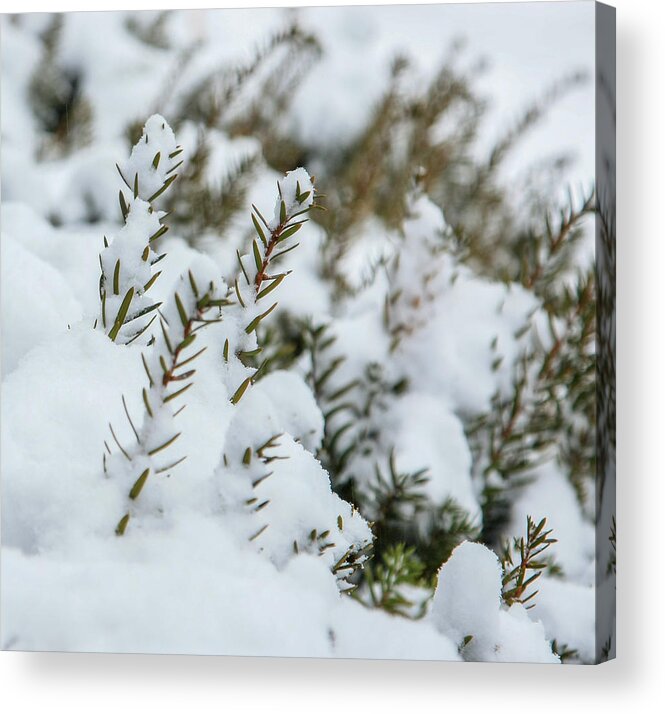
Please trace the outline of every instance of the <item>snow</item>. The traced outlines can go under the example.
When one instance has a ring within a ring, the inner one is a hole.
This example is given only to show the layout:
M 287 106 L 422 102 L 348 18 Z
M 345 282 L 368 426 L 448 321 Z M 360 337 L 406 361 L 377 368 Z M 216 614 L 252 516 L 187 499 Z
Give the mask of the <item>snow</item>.
M 38 38 L 31 34 L 20 31 L 9 22 L 3 19 L 1 27 L 2 39 L 0 46 L 0 55 L 2 59 L 3 75 L 3 100 L 0 107 L 0 116 L 3 134 L 11 141 L 20 142 L 32 146 L 35 118 L 27 104 L 26 87 L 39 60 L 40 50 Z M 5 149 L 3 145 L 3 195 L 5 187 Z M 15 57 L 20 57 L 22 61 L 9 61 Z
M 169 530 L 155 521 L 120 540 L 110 534 L 122 507 L 122 491 L 116 479 L 104 479 L 101 473 L 100 444 L 108 437 L 106 419 L 116 422 L 120 440 L 129 436 L 118 399 L 118 384 L 123 386 L 132 412 L 137 408 L 136 396 L 144 379 L 136 348 L 114 345 L 104 336 L 81 324 L 48 348 L 35 348 L 3 385 L 3 503 L 16 504 L 3 512 L 3 629 L 5 645 L 13 648 L 112 651 L 352 656 L 366 644 L 355 640 L 335 583 L 322 559 L 301 555 L 289 566 L 293 538 L 305 538 L 314 523 L 320 528 L 342 516 L 346 531 L 356 538 L 369 538 L 368 525 L 331 491 L 327 475 L 304 449 L 284 433 L 280 450 L 292 458 L 280 462 L 263 487 L 272 498 L 269 531 L 261 546 L 285 567 L 282 574 L 247 545 L 238 543 L 225 518 L 216 513 L 210 517 L 213 483 L 200 478 L 201 459 L 186 472 L 160 484 L 160 507 L 181 513 Z M 295 375 L 275 373 L 255 387 L 235 411 L 221 394 L 213 398 L 213 364 L 208 364 L 207 394 L 199 394 L 183 414 L 193 453 L 216 450 L 209 430 L 198 444 L 196 423 L 213 422 L 231 411 L 253 413 L 252 403 L 264 390 L 266 400 L 274 400 L 274 428 L 289 428 L 303 440 L 320 439 L 321 417 L 306 387 Z M 429 649 L 415 651 L 417 656 L 452 656 L 449 642 L 425 630 L 420 638 Z M 400 637 L 390 633 L 392 622 L 387 621 L 376 638 L 396 639 L 385 652 L 399 652 Z M 53 424 L 48 439 L 34 440 L 34 421 Z M 328 562 L 349 544 L 339 531 L 337 548 L 325 556 Z M 364 609 L 354 604 L 350 622 L 363 621 Z M 291 396 L 288 409 L 279 409 L 285 389 Z M 190 549 L 195 542 L 215 544 L 213 548 Z M 328 631 L 338 632 L 343 644 L 335 645 Z M 38 406 L 24 396 L 42 394 Z M 230 427 L 227 443 L 235 438 Z M 79 433 L 89 437 L 81 444 Z
M 91 317 L 91 325 L 99 310 L 99 284 L 89 279 L 90 274 L 99 273 L 99 256 L 104 228 L 74 225 L 65 227 L 55 228 L 49 223 L 31 206 L 21 202 L 7 202 L 2 204 L 2 234 L 7 234 L 32 254 L 51 266 L 64 278 L 86 315 Z M 117 212 L 117 201 L 114 206 Z M 4 268 L 9 270 L 9 264 Z
M 189 527 L 159 540 L 147 539 L 137 545 L 135 562 L 127 562 L 118 542 L 110 541 L 93 557 L 78 563 L 33 558 L 11 548 L 3 555 L 3 634 L 5 645 L 14 649 L 119 652 L 331 657 L 404 657 L 424 659 L 458 659 L 456 650 L 446 638 L 424 624 L 410 623 L 379 613 L 368 612 L 353 602 L 341 599 L 319 559 L 303 555 L 281 574 L 266 561 L 250 553 L 239 553 L 224 531 L 208 523 L 192 522 Z M 193 554 L 184 544 L 194 535 L 203 542 L 215 542 L 216 548 Z M 17 590 L 7 586 L 7 582 L 23 582 L 20 599 Z M 166 561 L 158 555 L 168 549 L 172 560 Z M 146 590 L 155 594 L 155 598 L 145 598 Z
M 481 520 L 480 508 L 471 478 L 471 457 L 461 421 L 452 411 L 437 399 L 426 393 L 414 392 L 395 402 L 387 419 L 397 422 L 394 433 L 394 442 L 398 445 L 395 452 L 395 462 L 399 470 L 405 472 L 414 472 L 424 468 L 428 469 L 428 480 L 424 491 L 433 503 L 442 504 L 451 498 L 477 522 Z
M 541 620 L 549 638 L 556 639 L 559 645 L 565 644 L 568 648 L 577 650 L 579 660 L 585 662 L 593 661 L 596 656 L 595 622 L 596 594 L 595 588 L 590 585 L 582 585 L 557 578 L 542 576 L 538 582 L 538 593 L 534 613 Z
M 320 445 L 323 434 L 323 417 L 310 390 L 297 375 L 284 371 L 274 371 L 261 381 L 261 388 L 272 404 L 273 408 L 281 410 L 281 423 L 284 430 L 289 433 L 309 451 L 315 452 Z
M 275 228 L 282 223 L 282 202 L 285 207 L 285 215 L 290 217 L 309 208 L 314 202 L 314 186 L 308 173 L 304 168 L 300 167 L 287 173 L 284 178 L 278 180 L 279 194 L 275 206 L 273 219 L 271 223 L 271 228 Z
M 582 513 L 571 485 L 553 462 L 548 462 L 534 471 L 525 473 L 526 478 L 532 479 L 531 483 L 516 500 L 512 512 L 512 518 L 507 530 L 508 535 L 522 535 L 527 514 L 537 520 L 546 515 L 548 520 L 548 527 L 553 529 L 557 539 L 555 554 L 557 564 L 562 567 L 566 576 L 575 582 L 589 586 L 595 581 L 595 530 L 591 521 Z
M 149 237 L 158 231 L 160 226 L 159 214 L 151 209 L 150 204 L 138 198 L 129 205 L 129 211 L 125 226 L 121 230 L 116 238 L 111 240 L 111 245 L 101 253 L 104 272 L 108 275 L 112 275 L 117 261 L 121 261 L 120 295 L 123 295 L 131 287 L 141 291 L 151 275 L 150 263 L 141 258 L 142 253 L 148 243 Z
M 140 393 L 142 370 L 129 349 L 119 346 L 115 348 L 106 336 L 91 329 L 91 325 L 81 323 L 49 342 L 36 346 L 4 380 L 2 406 L 3 544 L 32 552 L 46 550 L 55 544 L 84 540 L 90 533 L 101 533 L 120 508 L 120 494 L 101 475 L 103 441 L 108 437 L 108 421 L 122 425 L 119 385 L 131 397 Z M 49 425 L 39 433 L 36 425 Z
M 530 619 L 524 607 L 517 603 L 508 608 L 501 605 L 501 584 L 502 570 L 497 556 L 482 544 L 466 542 L 458 546 L 439 573 L 438 583 L 429 617 L 440 631 L 458 644 L 464 657 L 473 660 L 505 662 L 518 661 L 553 663 L 559 661 L 545 635 L 545 631 L 541 623 Z M 465 639 L 470 636 L 470 640 L 465 645 Z
M 137 181 L 138 189 L 138 197 L 146 201 L 150 201 L 152 196 L 158 192 L 170 176 L 176 163 L 172 157 L 177 148 L 175 137 L 172 129 L 161 115 L 154 114 L 146 122 L 141 137 L 133 148 L 129 159 L 120 166 L 120 172 L 123 178 L 130 188 L 134 187 Z
M 533 296 L 519 286 L 494 283 L 475 276 L 464 266 L 457 265 L 450 256 L 443 256 L 438 279 L 449 282 L 437 301 L 428 331 L 419 335 L 421 339 L 409 341 L 400 346 L 409 377 L 417 384 L 445 397 L 453 407 L 463 413 L 476 413 L 488 410 L 497 387 L 505 394 L 511 386 L 511 367 L 525 341 L 516 336 L 524 326 L 532 321 L 537 304 Z M 427 370 L 427 364 L 434 354 L 437 365 L 437 370 Z M 493 362 L 498 355 L 503 358 L 498 370 L 493 369 Z M 498 349 L 491 349 L 494 339 Z
M 3 374 L 14 370 L 23 356 L 36 346 L 53 338 L 65 331 L 69 324 L 75 323 L 82 317 L 81 307 L 61 273 L 23 247 L 8 232 L 3 232 L 1 243 L 2 251 L 2 278 L 1 282 L 3 314 L 2 331 L 2 364 Z

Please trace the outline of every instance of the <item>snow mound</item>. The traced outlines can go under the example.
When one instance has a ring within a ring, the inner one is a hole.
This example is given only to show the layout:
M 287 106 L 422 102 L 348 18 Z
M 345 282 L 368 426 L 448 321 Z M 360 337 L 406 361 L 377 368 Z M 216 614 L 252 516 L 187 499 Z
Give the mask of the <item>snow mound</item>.
M 1 239 L 2 259 L 2 277 L 1 281 L 2 301 L 2 371 L 4 375 L 13 371 L 23 356 L 33 348 L 62 334 L 72 324 L 82 318 L 82 310 L 67 282 L 58 271 L 23 247 L 10 235 L 4 232 Z
M 464 659 L 501 662 L 520 661 L 554 663 L 559 661 L 546 637 L 542 624 L 532 621 L 524 607 L 518 604 L 506 609 L 501 603 L 501 586 L 502 570 L 497 556 L 482 544 L 466 542 L 456 548 L 450 558 L 441 568 L 429 618 L 440 631 L 458 644 Z
M 146 121 L 141 138 L 133 148 L 129 159 L 121 165 L 120 172 L 129 188 L 137 187 L 138 197 L 145 201 L 151 201 L 153 196 L 163 187 L 167 179 L 171 178 L 174 164 L 173 156 L 177 149 L 176 139 L 172 129 L 161 115 L 155 114 Z

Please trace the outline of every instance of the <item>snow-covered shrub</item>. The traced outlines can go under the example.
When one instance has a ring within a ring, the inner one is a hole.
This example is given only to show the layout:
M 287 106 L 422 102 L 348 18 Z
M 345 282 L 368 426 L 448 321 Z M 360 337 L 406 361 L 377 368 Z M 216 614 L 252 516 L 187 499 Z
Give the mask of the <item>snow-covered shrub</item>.
M 123 405 L 135 443 L 123 446 L 110 426 L 117 453 L 105 442 L 104 475 L 118 482 L 128 495 L 127 510 L 119 519 L 114 532 L 123 536 L 136 515 L 168 516 L 157 482 L 163 474 L 171 475 L 188 455 L 172 456 L 182 432 L 177 421 L 190 388 L 196 388 L 196 361 L 208 346 L 199 347 L 199 332 L 205 329 L 218 346 L 219 368 L 232 408 L 218 470 L 213 474 L 219 489 L 217 512 L 235 523 L 236 530 L 282 567 L 293 555 L 311 552 L 322 557 L 346 589 L 347 579 L 365 560 L 372 534 L 361 516 L 330 491 L 329 478 L 306 447 L 316 449 L 321 436 L 320 413 L 308 390 L 294 374 L 275 372 L 257 385 L 262 371 L 243 364 L 243 356 L 261 351 L 256 336 L 257 327 L 277 308 L 273 293 L 289 273 L 276 271 L 282 256 L 298 246 L 296 238 L 314 204 L 315 188 L 306 170 L 299 168 L 278 181 L 273 217 L 267 221 L 255 205 L 251 217 L 256 234 L 249 254 L 237 254 L 240 271 L 229 289 L 211 264 L 202 258 L 193 262 L 177 283 L 171 300 L 159 310 L 158 325 L 141 357 L 147 381 L 142 390 L 143 424 L 135 425 L 123 396 Z M 173 167 L 159 170 L 161 152 L 171 159 L 180 153 L 171 130 L 161 116 L 151 116 L 127 164 L 119 169 L 122 177 L 134 175 L 135 196 L 130 204 L 120 199 L 126 230 L 133 231 L 132 215 L 137 206 L 149 217 L 158 218 L 150 203 L 173 182 Z M 128 242 L 122 232 L 102 253 L 102 266 L 112 253 L 118 274 L 136 265 L 127 255 Z M 115 339 L 124 321 L 118 316 L 108 337 Z M 146 244 L 145 255 L 150 256 L 150 238 L 146 243 L 145 230 L 137 245 Z M 149 268 L 150 260 L 140 259 L 137 270 Z M 147 333 L 155 317 L 139 329 Z
M 237 16 L 212 13 L 208 37 L 187 13 L 2 19 L 3 49 L 25 60 L 3 63 L 3 199 L 2 214 L 3 393 L 2 406 L 3 544 L 3 646 L 25 648 L 585 662 L 595 660 L 594 625 L 595 282 L 587 248 L 594 193 L 556 198 L 548 183 L 560 164 L 547 165 L 517 188 L 506 183 L 500 167 L 512 148 L 552 103 L 583 80 L 576 72 L 544 94 L 484 157 L 477 152 L 485 105 L 457 51 L 429 75 L 404 56 L 394 60 L 382 97 L 358 80 L 357 107 L 333 100 L 349 83 L 346 71 L 335 73 L 335 27 L 268 14 L 239 31 Z M 312 108 L 328 78 L 330 132 Z

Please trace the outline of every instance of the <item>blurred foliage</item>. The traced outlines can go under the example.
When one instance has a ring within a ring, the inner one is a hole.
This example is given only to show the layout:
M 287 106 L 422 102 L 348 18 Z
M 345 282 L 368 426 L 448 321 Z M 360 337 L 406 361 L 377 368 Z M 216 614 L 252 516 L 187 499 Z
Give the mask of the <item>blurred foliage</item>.
M 419 559 L 414 548 L 406 547 L 402 542 L 388 547 L 382 556 L 380 562 L 371 561 L 364 567 L 364 587 L 357 591 L 357 599 L 366 606 L 383 609 L 391 614 L 418 620 L 425 615 L 427 602 L 433 593 L 434 586 L 431 579 L 424 577 L 424 565 Z
M 526 348 L 514 367 L 512 392 L 507 395 L 497 391 L 492 399 L 492 409 L 467 421 L 467 432 L 474 456 L 476 472 L 484 479 L 483 500 L 483 535 L 486 542 L 496 544 L 497 538 L 509 520 L 512 492 L 526 485 L 538 465 L 553 458 L 562 466 L 575 490 L 582 506 L 588 507 L 588 493 L 595 479 L 596 433 L 596 364 L 595 353 L 596 319 L 595 280 L 593 268 L 580 271 L 575 265 L 575 248 L 583 233 L 583 221 L 594 209 L 594 197 L 592 193 L 581 200 L 579 207 L 574 206 L 575 199 L 569 195 L 569 205 L 558 212 L 558 222 L 555 229 L 550 212 L 546 214 L 541 226 L 525 231 L 518 242 L 524 245 L 517 281 L 537 295 L 547 316 L 548 335 L 540 335 Z M 498 369 L 503 357 L 497 353 L 494 365 Z M 524 332 L 535 330 L 532 326 L 525 325 Z
M 52 15 L 45 29 L 41 34 L 42 54 L 38 64 L 32 75 L 28 89 L 30 102 L 43 136 L 39 150 L 40 158 L 50 158 L 63 156 L 89 143 L 91 139 L 92 107 L 82 91 L 83 68 L 64 67 L 59 56 L 59 49 L 63 25 L 63 15 Z
M 247 191 L 260 161 L 258 152 L 250 152 L 237 160 L 235 164 L 220 181 L 218 170 L 211 163 L 210 134 L 221 131 L 230 138 L 249 137 L 259 142 L 265 158 L 270 164 L 280 164 L 279 171 L 283 173 L 305 163 L 299 148 L 280 134 L 280 122 L 289 106 L 293 94 L 311 66 L 320 56 L 321 50 L 316 38 L 304 32 L 295 19 L 257 49 L 249 62 L 243 65 L 229 65 L 217 67 L 175 97 L 164 97 L 163 102 L 172 101 L 175 107 L 171 114 L 176 132 L 188 121 L 198 127 L 197 145 L 189 157 L 183 175 L 186 188 L 168 208 L 176 213 L 178 226 L 184 237 L 193 245 L 202 248 L 201 241 L 211 234 L 222 235 L 233 219 L 245 210 Z M 275 156 L 277 151 L 291 154 L 288 160 Z
M 155 13 L 154 16 L 152 12 L 129 15 L 126 20 L 126 29 L 140 41 L 152 47 L 160 49 L 168 49 L 171 45 L 167 29 L 167 24 L 171 13 L 166 10 Z

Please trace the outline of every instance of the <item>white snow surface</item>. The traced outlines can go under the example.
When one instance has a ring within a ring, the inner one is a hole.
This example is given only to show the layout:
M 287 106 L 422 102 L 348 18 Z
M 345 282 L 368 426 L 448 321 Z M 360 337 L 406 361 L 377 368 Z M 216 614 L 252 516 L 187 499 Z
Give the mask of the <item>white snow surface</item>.
M 548 528 L 552 528 L 557 539 L 556 548 L 556 561 L 563 569 L 566 576 L 574 582 L 590 587 L 595 580 L 595 530 L 591 522 L 583 515 L 571 485 L 554 462 L 550 461 L 526 475 L 534 480 L 515 501 L 512 512 L 512 518 L 507 530 L 510 535 L 519 536 L 524 532 L 527 515 L 537 513 L 547 514 Z
M 164 118 L 158 114 L 153 114 L 146 122 L 140 139 L 133 148 L 129 159 L 120 166 L 120 172 L 131 189 L 136 184 L 138 188 L 138 197 L 147 202 L 164 184 L 176 162 L 171 159 L 171 154 L 175 153 L 177 146 L 173 131 Z
M 1 281 L 3 318 L 2 323 L 2 342 L 3 346 L 2 363 L 3 374 L 14 370 L 23 356 L 38 344 L 55 336 L 70 324 L 81 319 L 81 307 L 61 273 L 26 249 L 5 231 L 2 236 L 2 272 Z M 26 291 L 26 275 L 35 283 Z M 25 319 L 26 313 L 31 315 L 30 319 Z
M 552 663 L 558 660 L 545 636 L 545 630 L 540 622 L 532 620 L 522 605 L 516 603 L 508 609 L 500 603 L 502 569 L 497 556 L 482 544 L 466 542 L 457 547 L 439 573 L 438 583 L 429 617 L 436 627 L 460 646 L 464 657 L 473 660 L 505 662 L 518 661 Z M 464 639 L 470 636 L 470 640 L 464 645 Z
M 35 558 L 9 548 L 3 556 L 3 645 L 13 649 L 77 651 L 331 657 L 368 657 L 455 660 L 459 658 L 452 642 L 425 623 L 410 623 L 377 611 L 368 611 L 346 597 L 341 598 L 324 565 L 314 556 L 302 555 L 281 572 L 249 551 L 240 551 L 224 530 L 198 518 L 166 536 L 133 543 L 131 560 L 117 541 L 94 543 L 96 554 L 77 562 L 55 558 Z M 186 544 L 193 538 L 216 546 L 194 554 Z M 22 582 L 20 592 L 6 583 Z
M 281 222 L 282 203 L 284 205 L 284 212 L 287 217 L 293 216 L 299 212 L 304 211 L 314 203 L 315 190 L 310 177 L 305 168 L 299 167 L 278 180 L 279 190 L 275 206 L 273 219 L 270 225 L 274 230 Z

